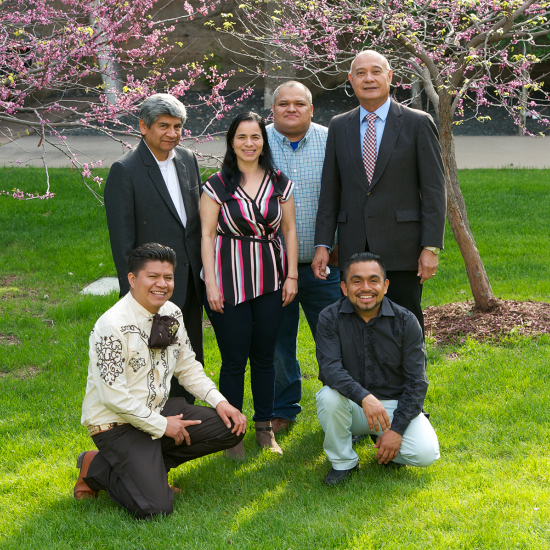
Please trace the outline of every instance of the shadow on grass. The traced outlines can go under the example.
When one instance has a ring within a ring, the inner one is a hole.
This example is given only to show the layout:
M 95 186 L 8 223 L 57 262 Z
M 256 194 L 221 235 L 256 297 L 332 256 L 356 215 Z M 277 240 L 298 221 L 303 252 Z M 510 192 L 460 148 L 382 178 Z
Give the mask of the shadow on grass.
M 311 428 L 308 422 L 307 431 L 294 430 L 287 435 L 278 438 L 285 451 L 282 457 L 261 450 L 256 443 L 252 429 L 245 438 L 246 460 L 240 463 L 229 461 L 220 453 L 184 464 L 170 473 L 170 480 L 186 492 L 175 497 L 173 515 L 150 522 L 135 520 L 101 492 L 97 501 L 75 501 L 72 497 L 72 488 L 43 504 L 9 536 L 2 539 L 2 548 L 155 548 L 156 537 L 161 536 L 164 543 L 174 536 L 176 548 L 224 548 L 229 544 L 236 548 L 284 547 L 303 548 L 323 548 L 334 547 L 362 532 L 366 490 L 376 504 L 368 513 L 371 521 L 382 521 L 385 511 L 394 504 L 396 497 L 405 498 L 424 488 L 432 476 L 420 475 L 411 468 L 393 470 L 377 466 L 367 445 L 358 446 L 361 463 L 360 471 L 346 483 L 336 488 L 322 486 L 322 481 L 330 465 L 322 451 L 323 432 L 319 426 Z M 75 467 L 68 475 L 76 481 L 77 471 Z

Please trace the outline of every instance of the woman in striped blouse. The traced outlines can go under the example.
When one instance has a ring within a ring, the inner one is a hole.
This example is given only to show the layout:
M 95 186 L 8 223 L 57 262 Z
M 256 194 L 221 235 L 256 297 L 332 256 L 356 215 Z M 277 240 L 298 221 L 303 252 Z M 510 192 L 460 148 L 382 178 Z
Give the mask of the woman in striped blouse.
M 200 208 L 202 231 L 202 255 L 205 286 L 205 308 L 214 329 L 222 358 L 219 386 L 221 392 L 233 406 L 242 411 L 246 363 L 250 360 L 256 438 L 261 447 L 283 454 L 273 435 L 272 427 L 275 373 L 273 359 L 277 334 L 284 315 L 283 308 L 293 300 L 297 293 L 297 264 L 298 248 L 292 191 L 294 184 L 283 174 L 274 170 L 264 120 L 255 112 L 239 114 L 231 124 L 226 137 L 227 147 L 221 171 L 210 178 L 204 185 Z M 232 458 L 244 458 L 244 449 L 242 443 L 225 453 Z M 280 228 L 284 238 L 286 252 L 277 233 Z

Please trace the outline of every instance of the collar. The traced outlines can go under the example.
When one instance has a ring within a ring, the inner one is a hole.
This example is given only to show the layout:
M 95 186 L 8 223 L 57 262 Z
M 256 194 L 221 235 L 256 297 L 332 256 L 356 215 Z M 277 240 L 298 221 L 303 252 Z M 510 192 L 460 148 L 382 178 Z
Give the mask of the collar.
M 376 110 L 374 111 L 381 120 L 385 122 L 388 115 L 391 104 L 391 99 L 392 98 L 388 97 L 387 101 Z M 360 106 L 360 121 L 364 121 L 365 117 L 369 112 L 364 107 Z
M 381 304 L 378 316 L 374 318 L 382 316 L 395 316 L 393 309 L 390 304 L 389 300 L 385 295 Z M 355 309 L 350 301 L 348 297 L 345 297 L 340 307 L 339 312 L 349 314 L 356 313 Z
M 169 162 L 173 160 L 175 156 L 175 152 L 173 148 L 169 153 L 168 158 L 164 161 L 159 161 L 148 146 L 144 138 L 143 142 L 148 149 L 150 151 L 153 158 L 161 168 L 162 168 L 166 167 L 169 163 Z
M 272 124 L 271 127 L 274 136 L 278 141 L 286 144 L 290 144 L 290 139 L 279 132 L 275 128 L 274 124 Z M 313 128 L 314 123 L 312 122 L 303 138 L 300 141 L 300 147 L 302 143 L 307 143 L 307 139 L 312 134 Z
M 129 302 L 133 309 L 137 311 L 140 314 L 145 317 L 149 320 L 151 320 L 155 314 L 151 313 L 134 299 L 130 291 L 129 291 L 125 297 L 127 297 Z M 161 308 L 158 313 L 161 314 L 161 310 L 164 308 Z

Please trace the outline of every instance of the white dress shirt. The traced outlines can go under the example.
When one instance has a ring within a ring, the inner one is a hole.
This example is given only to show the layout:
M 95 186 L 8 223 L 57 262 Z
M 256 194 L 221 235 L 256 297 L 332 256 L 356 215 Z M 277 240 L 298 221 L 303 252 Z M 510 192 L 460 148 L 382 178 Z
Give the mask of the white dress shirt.
M 173 148 L 169 153 L 167 160 L 163 161 L 159 161 L 151 151 L 151 153 L 155 159 L 158 165 L 173 203 L 184 227 L 186 227 L 187 218 L 178 177 L 174 162 L 175 154 Z
M 175 304 L 167 301 L 159 311 L 159 315 L 172 315 L 180 322 L 176 343 L 164 349 L 149 349 L 148 342 L 152 324 L 153 315 L 143 307 L 128 293 L 96 322 L 89 339 L 89 361 L 86 393 L 83 404 L 81 422 L 85 426 L 95 426 L 117 422 L 128 423 L 152 435 L 154 440 L 165 434 L 167 419 L 160 414 L 169 396 L 171 378 L 174 374 L 183 386 L 198 399 L 206 402 L 213 407 L 226 400 L 211 379 L 207 377 L 202 366 L 196 359 L 184 326 L 181 312 Z

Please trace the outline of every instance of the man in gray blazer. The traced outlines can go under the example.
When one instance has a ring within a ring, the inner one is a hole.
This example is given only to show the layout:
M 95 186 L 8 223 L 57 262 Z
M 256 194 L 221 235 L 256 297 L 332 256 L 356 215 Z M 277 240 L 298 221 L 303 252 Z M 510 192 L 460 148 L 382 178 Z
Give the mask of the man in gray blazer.
M 387 277 L 390 283 L 387 295 L 389 299 L 413 312 L 424 330 L 424 324 L 421 306 L 422 284 L 435 275 L 438 264 L 438 254 L 443 245 L 446 204 L 444 174 L 437 129 L 430 115 L 398 104 L 389 97 L 392 74 L 387 58 L 369 49 L 357 55 L 352 64 L 349 79 L 360 104 L 356 109 L 333 118 L 329 127 L 315 235 L 316 252 L 312 267 L 317 278 L 325 279 L 325 269 L 337 226 L 339 233 L 339 259 L 342 266 L 353 253 L 370 251 L 381 256 L 387 268 Z
M 121 297 L 128 292 L 127 263 L 131 252 L 138 246 L 151 242 L 158 242 L 175 250 L 177 262 L 174 291 L 171 299 L 182 311 L 184 324 L 197 359 L 204 366 L 202 331 L 202 283 L 200 279 L 201 261 L 201 231 L 199 213 L 201 177 L 196 157 L 191 151 L 178 145 L 186 118 L 186 110 L 181 102 L 169 94 L 155 94 L 144 100 L 140 113 L 140 130 L 143 138 L 139 145 L 116 161 L 111 167 L 104 190 L 104 198 L 112 252 L 119 280 Z M 170 397 L 184 396 L 193 405 L 194 399 L 173 377 Z

